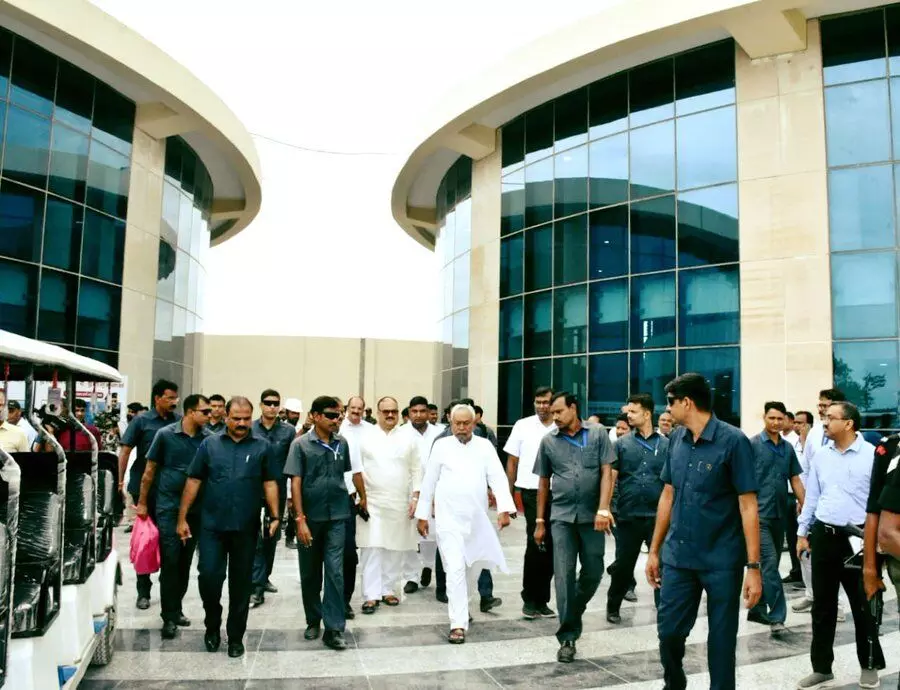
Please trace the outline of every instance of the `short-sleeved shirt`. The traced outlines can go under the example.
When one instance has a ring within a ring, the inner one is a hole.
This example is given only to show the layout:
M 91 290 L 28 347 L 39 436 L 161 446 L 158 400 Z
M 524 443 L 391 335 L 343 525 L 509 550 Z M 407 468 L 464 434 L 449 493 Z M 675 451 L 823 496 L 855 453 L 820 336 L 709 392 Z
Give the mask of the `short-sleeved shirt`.
M 0 447 L 8 453 L 21 452 L 28 452 L 30 448 L 25 432 L 17 426 L 12 425 L 5 421 L 0 424 Z
M 227 427 L 224 421 L 217 423 L 213 423 L 211 422 L 207 423 L 205 428 L 211 433 L 224 433 Z
M 870 491 L 865 512 L 879 515 L 883 508 L 900 514 L 900 490 L 897 479 L 900 474 L 897 470 L 900 459 L 900 435 L 895 434 L 882 439 L 875 449 L 873 470 L 871 476 Z
M 674 487 L 674 501 L 670 525 L 662 552 L 662 563 L 673 567 L 696 570 L 720 570 L 740 568 L 746 561 L 746 548 L 739 505 L 739 495 L 754 492 L 758 489 L 754 457 L 750 442 L 743 432 L 719 420 L 713 414 L 696 443 L 690 430 L 685 427 L 675 428 L 670 438 L 669 456 L 661 474 L 662 481 Z
M 181 419 L 181 414 L 175 413 L 162 418 L 154 408 L 134 418 L 129 424 L 121 441 L 122 445 L 129 446 L 137 450 L 136 458 L 131 468 L 127 486 L 127 491 L 133 495 L 139 494 L 141 481 L 146 465 L 146 456 L 155 435 L 158 430 Z
M 271 469 L 269 442 L 249 434 L 239 441 L 235 441 L 228 433 L 211 435 L 203 440 L 188 470 L 188 476 L 203 481 L 202 524 L 204 529 L 220 532 L 254 530 L 259 529 L 260 513 L 260 496 L 264 481 L 274 481 L 275 477 Z
M 788 498 L 787 482 L 793 477 L 801 475 L 802 471 L 793 446 L 782 438 L 777 445 L 773 443 L 766 433 L 762 432 L 749 440 L 754 454 L 758 487 L 757 499 L 759 519 L 783 519 L 787 516 Z
M 303 509 L 308 521 L 323 522 L 333 520 L 343 520 L 350 517 L 350 503 L 344 480 L 344 473 L 351 471 L 351 464 L 349 448 L 346 439 L 335 433 L 328 444 L 320 439 L 314 428 L 297 438 L 292 442 L 283 474 L 291 477 L 296 476 L 302 479 L 302 493 Z
M 89 434 L 95 438 L 99 450 L 102 450 L 102 438 L 100 430 L 96 426 L 89 424 L 83 423 L 88 432 L 87 434 L 79 429 L 71 428 L 67 428 L 61 431 L 57 440 L 63 449 L 67 451 L 73 450 L 78 451 L 92 451 L 92 446 Z
M 618 473 L 615 490 L 617 518 L 622 519 L 652 517 L 656 515 L 658 502 L 664 486 L 660 476 L 669 452 L 669 439 L 653 431 L 647 439 L 635 431 L 620 437 L 614 446 L 615 456 L 612 466 Z
M 881 509 L 894 513 L 900 513 L 900 474 L 895 465 L 882 492 L 879 500 Z
M 545 425 L 536 414 L 516 421 L 503 450 L 504 452 L 519 459 L 515 486 L 520 489 L 533 490 L 538 489 L 539 477 L 533 471 L 538 449 L 544 436 L 556 427 L 552 420 L 549 425 Z
M 156 480 L 156 513 L 177 513 L 188 474 L 188 470 L 203 440 L 211 434 L 203 427 L 193 436 L 187 435 L 180 421 L 162 428 L 156 434 L 146 457 L 157 465 Z M 190 514 L 197 514 L 200 510 L 201 501 L 197 499 L 191 507 Z
M 554 429 L 541 440 L 533 471 L 540 477 L 550 479 L 553 504 L 551 522 L 580 523 L 593 523 L 599 506 L 602 471 L 601 467 L 612 463 L 615 456 L 605 428 L 600 426 L 584 426 L 573 437 Z
M 271 448 L 272 471 L 276 475 L 276 480 L 281 483 L 283 470 L 291 444 L 295 437 L 295 428 L 279 420 L 268 430 L 262 423 L 259 418 L 253 422 L 252 432 L 269 443 Z

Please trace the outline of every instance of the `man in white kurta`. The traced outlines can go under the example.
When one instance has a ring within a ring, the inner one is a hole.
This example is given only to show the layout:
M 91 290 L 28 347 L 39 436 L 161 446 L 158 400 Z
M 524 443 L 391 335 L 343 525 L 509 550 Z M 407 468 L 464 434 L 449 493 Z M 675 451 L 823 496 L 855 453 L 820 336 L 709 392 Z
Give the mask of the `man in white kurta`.
M 503 469 L 497 461 L 496 451 L 490 441 L 473 435 L 475 412 L 469 405 L 457 405 L 451 412 L 450 421 L 453 435 L 435 441 L 427 466 L 415 515 L 419 532 L 424 536 L 428 533 L 428 520 L 434 500 L 436 539 L 446 573 L 449 617 L 451 626 L 449 642 L 464 643 L 469 620 L 468 598 L 481 569 L 497 566 L 504 573 L 508 570 L 497 532 L 489 520 L 487 488 L 491 489 L 496 497 L 499 525 L 501 529 L 509 524 L 510 514 L 516 512 Z
M 374 613 L 379 601 L 394 606 L 400 603 L 395 593 L 401 574 L 405 553 L 417 547 L 417 536 L 412 518 L 422 476 L 422 469 L 417 445 L 408 432 L 398 427 L 399 406 L 396 400 L 385 396 L 377 404 L 378 424 L 363 434 L 360 446 L 362 475 L 366 488 L 369 520 L 358 517 L 356 541 L 360 551 L 360 565 L 362 569 L 363 613 Z

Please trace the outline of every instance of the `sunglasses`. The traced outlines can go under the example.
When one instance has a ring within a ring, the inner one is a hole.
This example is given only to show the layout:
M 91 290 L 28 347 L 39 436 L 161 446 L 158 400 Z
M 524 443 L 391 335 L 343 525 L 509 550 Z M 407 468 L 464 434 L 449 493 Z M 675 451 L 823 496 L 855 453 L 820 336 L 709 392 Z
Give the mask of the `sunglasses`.
M 334 420 L 338 419 L 341 415 L 341 413 L 336 411 L 325 411 L 321 413 L 324 417 L 330 420 Z
M 669 395 L 667 397 L 667 404 L 671 406 L 672 405 L 677 401 L 677 398 L 673 396 Z
M 262 405 L 271 407 L 275 407 L 280 406 L 280 400 L 273 400 L 269 399 L 271 400 L 264 400 L 262 401 Z
M 194 410 L 205 416 L 211 414 L 211 408 L 202 408 L 204 409 L 200 409 Z
M 389 409 L 387 410 L 381 410 L 382 414 L 386 416 L 391 415 L 391 416 L 396 415 L 400 412 L 396 409 Z

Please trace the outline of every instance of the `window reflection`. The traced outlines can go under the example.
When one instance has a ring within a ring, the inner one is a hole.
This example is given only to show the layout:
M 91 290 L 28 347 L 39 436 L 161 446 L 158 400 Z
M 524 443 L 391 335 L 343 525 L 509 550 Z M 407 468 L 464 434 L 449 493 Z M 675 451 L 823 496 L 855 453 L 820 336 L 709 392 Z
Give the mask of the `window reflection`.
M 524 322 L 523 302 L 521 297 L 500 301 L 499 355 L 500 360 L 514 359 L 521 358 L 523 354 Z
M 10 91 L 10 101 L 47 117 L 51 115 L 53 107 L 53 100 L 56 84 L 57 58 L 43 49 L 28 41 L 19 39 L 15 41 L 14 54 L 14 63 L 12 73 L 12 85 Z
M 630 187 L 632 199 L 657 195 L 672 191 L 675 187 L 675 146 L 674 125 L 673 121 L 669 121 L 630 131 Z
M 734 103 L 735 99 L 735 51 L 732 41 L 725 41 L 676 56 L 674 60 L 676 111 L 679 116 Z
M 588 137 L 588 88 L 582 88 L 564 95 L 555 101 L 554 115 L 555 119 L 554 134 L 555 141 L 554 146 L 555 152 L 563 151 L 586 142 Z
M 80 266 L 81 242 L 84 212 L 84 207 L 53 197 L 48 197 L 46 205 L 46 218 L 44 228 L 43 255 L 42 261 L 46 265 L 69 271 L 77 271 Z
M 610 351 L 628 349 L 628 279 L 615 280 L 590 283 L 590 351 Z
M 501 240 L 500 283 L 500 297 L 522 293 L 523 289 L 524 233 L 519 233 Z
M 533 228 L 525 231 L 525 290 L 529 291 L 541 289 L 552 286 L 553 262 L 552 256 L 553 244 L 553 225 L 547 225 L 541 227 Z
M 824 21 L 820 23 L 823 60 L 824 84 L 830 85 L 875 78 L 885 76 L 886 70 L 885 38 L 883 18 L 883 9 L 839 17 L 839 21 Z
M 58 124 L 54 124 L 52 134 L 50 168 L 48 184 L 49 191 L 75 201 L 84 202 L 88 165 L 89 137 Z
M 631 285 L 631 348 L 642 349 L 675 346 L 676 302 L 674 272 L 632 278 Z
M 525 227 L 525 208 L 526 198 L 524 169 L 522 168 L 502 178 L 501 205 L 501 235 L 509 234 Z
M 75 337 L 77 294 L 77 276 L 44 269 L 41 274 L 41 281 L 39 301 L 38 330 L 37 337 L 42 340 L 58 343 L 75 343 Z
M 553 390 L 566 390 L 575 395 L 583 406 L 587 398 L 588 389 L 587 382 L 587 356 L 582 356 L 553 358 Z
M 631 273 L 640 273 L 670 269 L 675 267 L 675 201 L 673 195 L 631 204 Z
M 628 200 L 628 181 L 629 177 L 628 158 L 628 132 L 592 142 L 589 150 L 590 202 L 591 209 L 620 203 Z
M 649 393 L 654 399 L 656 415 L 662 413 L 666 407 L 665 385 L 676 376 L 676 350 L 655 350 L 644 352 L 635 352 L 631 354 L 630 385 L 630 391 Z
M 735 262 L 739 261 L 738 226 L 738 196 L 737 185 L 731 184 L 678 194 L 678 266 L 685 267 Z
M 0 255 L 31 262 L 39 261 L 41 246 L 41 228 L 43 224 L 45 194 L 4 180 L 0 185 Z
M 125 222 L 88 210 L 85 215 L 85 219 L 82 252 L 81 272 L 85 275 L 121 285 L 123 262 L 117 258 L 123 256 L 125 239 Z
M 739 425 L 740 415 L 740 350 L 737 346 L 726 348 L 686 349 L 679 350 L 679 374 L 690 372 L 700 373 L 710 382 L 712 390 L 713 410 L 720 419 L 734 425 Z
M 735 108 L 731 106 L 681 118 L 677 122 L 677 181 L 679 189 L 688 189 L 735 181 L 737 176 L 736 117 Z
M 630 127 L 636 127 L 669 118 L 674 115 L 674 97 L 673 60 L 668 59 L 635 68 L 629 73 L 630 95 Z
M 608 421 L 620 413 L 621 406 L 628 396 L 628 355 L 624 353 L 602 355 L 592 355 L 589 359 L 588 405 L 586 410 L 582 410 L 582 416 L 586 417 L 593 414 L 597 414 Z
M 82 279 L 79 293 L 76 344 L 89 347 L 108 350 L 117 350 L 119 345 L 121 288 L 89 280 Z
M 892 165 L 840 169 L 829 173 L 829 214 L 831 251 L 880 248 L 895 245 L 894 211 L 894 185 Z
M 129 158 L 95 141 L 90 148 L 88 168 L 87 205 L 123 219 L 126 215 L 130 169 Z
M 587 267 L 587 216 L 583 215 L 554 223 L 554 270 L 553 281 L 556 285 L 586 281 Z
M 520 117 L 503 126 L 502 135 L 502 149 L 501 154 L 503 175 L 507 174 L 511 171 L 521 166 L 524 161 L 525 121 L 524 117 Z
M 13 106 L 7 110 L 7 125 L 3 163 L 3 176 L 41 189 L 46 189 L 49 163 L 50 137 L 50 122 L 34 114 Z
M 833 332 L 835 338 L 897 337 L 896 270 L 896 256 L 894 252 L 882 253 L 844 254 L 832 255 L 832 268 Z
M 553 149 L 553 125 L 554 105 L 552 101 L 528 112 L 525 117 L 525 163 L 528 164 L 549 156 Z
M 552 360 L 548 359 L 537 359 L 523 362 L 523 388 L 521 417 L 534 414 L 533 403 L 533 393 L 539 386 L 553 386 L 552 374 Z
M 512 425 L 520 418 L 523 408 L 522 361 L 514 362 L 500 362 L 499 367 L 498 412 L 498 425 Z M 441 399 L 448 400 L 448 396 Z
M 896 393 L 899 388 L 897 340 L 888 341 L 835 343 L 833 364 L 835 385 L 845 392 L 848 399 L 859 407 L 864 428 L 895 429 L 900 426 Z
M 588 183 L 588 149 L 585 145 L 556 155 L 554 159 L 555 175 L 554 191 L 555 197 L 555 217 L 559 218 L 583 212 L 587 209 Z
M 552 352 L 552 295 L 550 291 L 525 295 L 525 324 L 524 357 L 530 357 L 549 356 Z
M 90 134 L 94 95 L 95 81 L 93 77 L 85 72 L 64 61 L 59 61 L 59 77 L 56 89 L 55 107 L 53 115 L 54 120 L 62 122 L 76 130 L 85 134 Z
M 628 73 L 621 73 L 591 84 L 589 88 L 589 137 L 594 139 L 625 130 L 628 125 Z
M 589 215 L 590 232 L 589 243 L 590 279 L 611 278 L 628 273 L 628 237 L 629 217 L 628 206 L 621 206 L 594 211 Z
M 554 167 L 553 158 L 548 159 L 525 166 L 525 226 L 530 226 L 551 220 L 553 211 L 553 189 Z
M 679 272 L 679 344 L 683 346 L 735 344 L 740 342 L 739 332 L 740 314 L 738 270 L 736 266 L 699 269 Z
M 828 154 L 828 165 L 835 166 L 888 160 L 891 154 L 888 94 L 887 81 L 879 80 L 828 88 L 825 93 L 826 127 L 826 143 Z M 865 136 L 860 136 L 860 132 L 865 132 Z
M 31 265 L 0 259 L 0 329 L 31 338 L 35 337 L 37 281 L 37 268 Z
M 453 306 L 454 312 L 469 305 L 470 281 L 470 255 L 466 254 L 454 261 L 453 294 Z
M 554 304 L 553 311 L 554 323 L 553 328 L 554 340 L 553 351 L 554 355 L 582 353 L 587 351 L 587 285 L 581 285 L 568 288 L 554 290 Z

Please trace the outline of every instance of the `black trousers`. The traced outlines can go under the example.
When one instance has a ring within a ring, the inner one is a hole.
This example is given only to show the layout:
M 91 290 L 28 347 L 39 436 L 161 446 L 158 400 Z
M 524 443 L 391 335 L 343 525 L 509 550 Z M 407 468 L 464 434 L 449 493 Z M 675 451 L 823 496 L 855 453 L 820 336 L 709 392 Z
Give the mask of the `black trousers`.
M 526 522 L 526 547 L 524 559 L 522 599 L 524 603 L 533 605 L 537 607 L 545 606 L 549 601 L 551 591 L 550 587 L 553 574 L 553 544 L 550 528 L 550 503 L 549 498 L 545 516 L 545 535 L 542 548 L 538 547 L 533 538 L 536 525 L 537 511 L 537 490 L 527 489 L 522 489 L 521 493 Z
M 651 543 L 655 526 L 655 517 L 645 517 L 641 518 L 620 518 L 617 525 L 616 542 L 616 558 L 615 567 L 610 569 L 611 575 L 611 581 L 607 598 L 607 611 L 618 613 L 625 595 L 635 584 L 634 571 L 643 543 L 649 547 Z M 659 589 L 654 589 L 654 595 L 657 605 L 659 601 Z
M 301 546 L 298 550 L 302 597 L 307 626 L 318 626 L 323 622 L 327 632 L 345 632 L 345 603 L 341 595 L 345 593 L 342 564 L 345 548 L 346 520 L 312 521 L 307 521 L 313 541 L 309 547 Z
M 249 600 L 252 590 L 252 571 L 259 526 L 251 530 L 235 531 L 219 531 L 201 528 L 199 543 L 199 589 L 205 612 L 205 626 L 208 631 L 220 631 L 223 609 L 220 601 L 227 570 L 229 593 L 229 607 L 226 629 L 229 642 L 240 642 L 246 630 L 249 611 Z
M 160 553 L 161 565 L 159 579 L 161 603 L 161 617 L 164 622 L 178 620 L 182 614 L 182 601 L 188 587 L 190 578 L 190 570 L 197 542 L 197 537 L 200 533 L 200 522 L 199 515 L 188 515 L 187 520 L 193 537 L 184 544 L 177 533 L 177 512 L 165 511 L 157 515 L 157 525 L 160 537 Z
M 802 577 L 800 562 L 796 552 L 797 534 L 798 525 L 797 518 L 797 502 L 794 494 L 789 494 L 787 511 L 784 528 L 791 562 L 791 568 L 790 575 L 795 579 L 800 580 Z
M 357 508 L 351 503 L 351 516 L 345 521 L 344 536 L 343 561 L 342 565 L 343 575 L 343 587 L 344 603 L 349 606 L 355 590 L 355 586 L 358 561 L 358 555 L 356 547 L 356 522 Z
M 151 574 L 138 574 L 136 577 L 136 588 L 138 598 L 144 597 L 150 600 L 152 588 Z M 156 512 L 155 499 L 155 493 L 152 492 L 148 498 L 148 515 L 155 516 Z M 139 501 L 139 493 L 134 493 L 130 492 L 135 507 Z
M 813 671 L 820 673 L 831 673 L 834 656 L 833 647 L 836 626 L 839 588 L 843 586 L 852 610 L 858 660 L 862 669 L 885 669 L 885 660 L 877 634 L 873 636 L 874 625 L 863 590 L 861 571 L 844 568 L 844 560 L 853 556 L 848 537 L 825 524 L 816 521 L 811 534 L 812 587 L 813 591 L 811 660 Z

